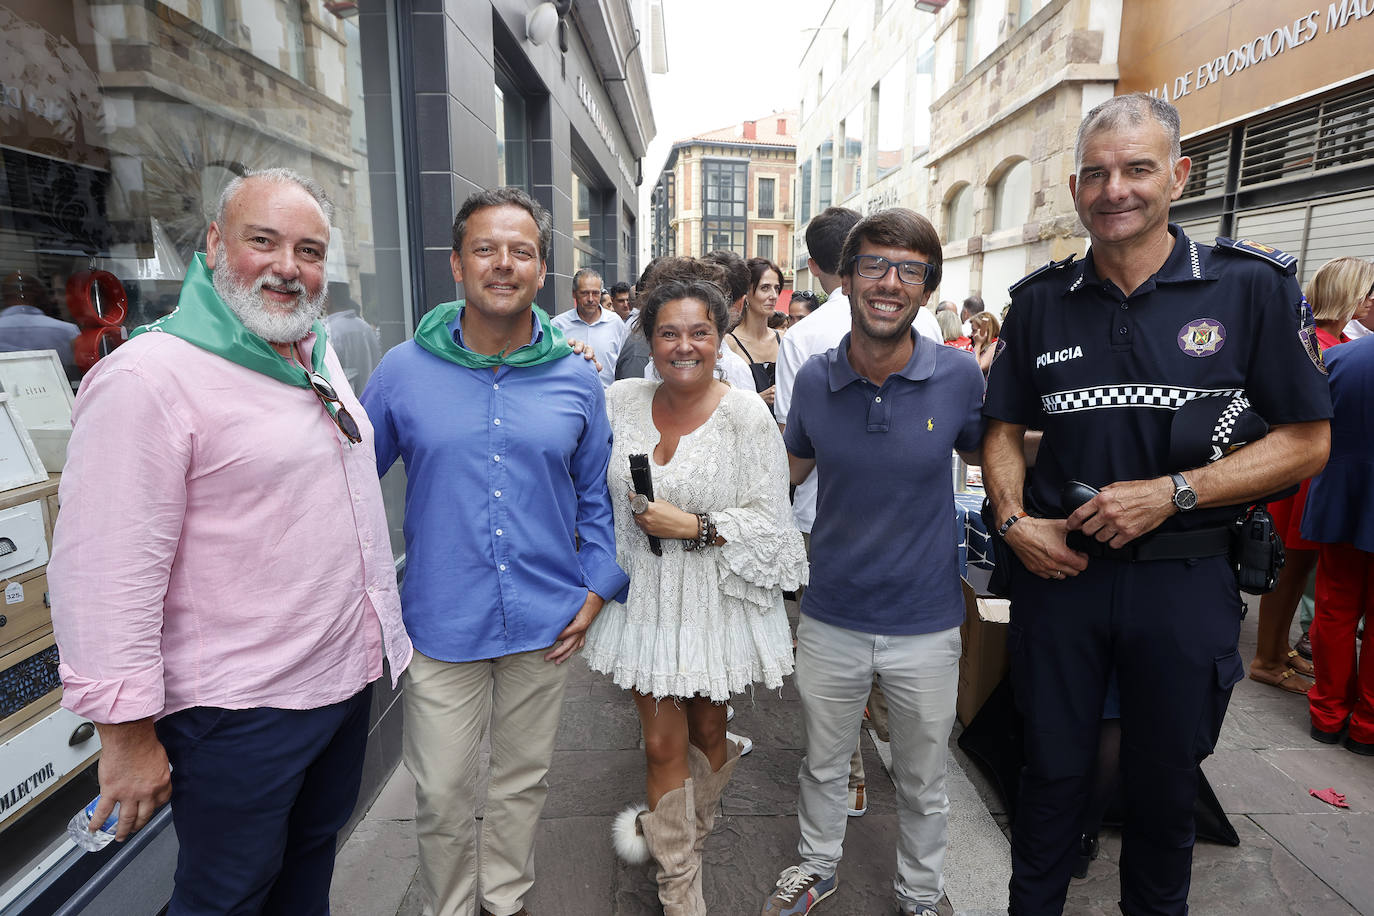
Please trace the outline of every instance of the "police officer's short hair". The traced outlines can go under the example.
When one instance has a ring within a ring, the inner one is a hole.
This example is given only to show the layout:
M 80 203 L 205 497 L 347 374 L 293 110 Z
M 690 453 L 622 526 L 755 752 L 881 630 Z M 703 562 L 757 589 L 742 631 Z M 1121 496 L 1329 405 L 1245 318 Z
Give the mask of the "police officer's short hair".
M 919 252 L 932 266 L 922 287 L 931 291 L 938 286 L 942 264 L 942 245 L 937 231 L 927 218 L 907 208 L 892 208 L 872 213 L 856 223 L 847 236 L 841 254 L 840 273 L 853 277 L 854 260 L 864 241 L 879 245 Z
M 1123 125 L 1136 126 L 1148 119 L 1153 120 L 1164 128 L 1170 144 L 1170 168 L 1181 157 L 1180 120 L 1178 110 L 1168 101 L 1139 92 L 1112 97 L 1093 108 L 1080 124 L 1076 139 L 1074 165 L 1076 174 L 1081 166 L 1084 146 L 1088 138 L 1101 131 L 1118 128 Z

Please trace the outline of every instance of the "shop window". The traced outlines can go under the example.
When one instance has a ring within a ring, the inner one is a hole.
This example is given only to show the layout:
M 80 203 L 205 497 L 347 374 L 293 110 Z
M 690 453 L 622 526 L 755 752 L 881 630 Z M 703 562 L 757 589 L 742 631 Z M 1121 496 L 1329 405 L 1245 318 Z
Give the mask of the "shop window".
M 410 249 L 401 180 L 391 160 L 368 152 L 395 149 L 394 23 L 376 15 L 363 29 L 326 11 L 324 4 L 287 0 L 0 0 L 0 31 L 7 40 L 0 66 L 0 282 L 0 314 L 21 306 L 66 338 L 55 347 L 74 384 L 132 330 L 175 309 L 190 263 L 206 247 L 206 231 L 225 185 L 250 170 L 285 166 L 320 182 L 334 205 L 326 264 L 329 328 L 346 316 L 357 333 L 379 337 L 383 350 L 409 337 L 411 293 L 403 266 Z M 39 817 L 7 822 L 0 836 L 0 899 L 14 900 L 61 837 L 65 819 L 95 793 L 93 772 L 56 790 Z M 399 554 L 404 475 L 397 469 L 383 483 L 395 552 Z M 361 393 L 373 366 L 345 357 L 344 377 L 332 379 Z M 0 350 L 28 350 L 34 345 L 0 324 Z M 135 484 L 112 478 L 110 488 Z
M 747 224 L 747 161 L 708 159 L 703 161 L 703 252 L 719 249 L 729 249 L 745 256 L 745 235 Z
M 574 270 L 590 268 L 599 272 L 605 278 L 606 264 L 612 260 L 610 254 L 618 243 L 614 232 L 607 234 L 611 220 L 606 210 L 607 202 L 611 195 L 590 178 L 591 170 L 575 162 L 572 177 Z
M 906 58 L 900 58 L 874 88 L 874 109 L 877 113 L 875 161 L 875 180 L 889 174 L 900 166 L 902 157 L 903 122 L 908 104 L 906 93 Z
M 776 178 L 759 178 L 757 185 L 757 214 L 759 219 L 775 219 L 775 196 Z
M 993 231 L 1020 227 L 1029 220 L 1030 214 L 1031 193 L 1030 189 L 1031 167 L 1029 161 L 1021 160 L 1009 169 L 997 184 L 994 193 L 994 212 Z
M 499 185 L 520 187 L 526 191 L 530 191 L 529 141 L 530 133 L 525 99 L 503 66 L 498 64 L 494 86 L 496 119 L 497 171 Z

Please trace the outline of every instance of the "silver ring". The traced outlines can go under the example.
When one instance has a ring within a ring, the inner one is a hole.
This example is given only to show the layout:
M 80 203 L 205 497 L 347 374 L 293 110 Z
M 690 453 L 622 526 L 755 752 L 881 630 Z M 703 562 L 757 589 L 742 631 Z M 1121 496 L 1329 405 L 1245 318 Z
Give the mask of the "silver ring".
M 630 501 L 631 512 L 636 515 L 640 515 L 647 511 L 649 500 L 644 494 L 636 494 Z
M 1061 571 L 1056 570 L 1054 574 L 1056 579 L 1063 579 L 1065 574 Z

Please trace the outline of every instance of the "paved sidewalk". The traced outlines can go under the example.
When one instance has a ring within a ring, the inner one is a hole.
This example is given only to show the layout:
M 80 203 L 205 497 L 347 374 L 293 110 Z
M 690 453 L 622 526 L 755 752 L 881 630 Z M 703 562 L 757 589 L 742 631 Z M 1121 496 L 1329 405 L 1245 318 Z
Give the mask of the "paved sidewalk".
M 1204 767 L 1243 844 L 1238 849 L 1203 843 L 1197 847 L 1191 908 L 1198 914 L 1282 913 L 1329 914 L 1374 913 L 1374 877 L 1369 851 L 1374 848 L 1374 760 L 1310 741 L 1303 698 L 1246 680 L 1237 686 L 1218 752 Z M 536 916 L 656 916 L 661 913 L 650 871 L 616 862 L 609 841 L 610 820 L 620 808 L 642 798 L 644 765 L 635 710 L 625 694 L 577 660 L 571 673 L 536 856 L 539 883 L 527 904 Z M 783 865 L 793 864 L 798 833 L 795 819 L 796 775 L 800 757 L 800 709 L 789 678 L 781 691 L 740 698 L 731 729 L 753 737 L 756 750 L 741 763 L 723 801 L 723 812 L 706 847 L 704 882 L 708 907 L 723 916 L 753 916 Z M 413 784 L 401 766 L 340 853 L 330 905 L 337 916 L 418 916 Z M 947 891 L 958 913 L 973 916 L 1005 913 L 1009 857 L 1001 805 L 968 760 L 958 751 L 950 758 L 951 840 L 946 866 Z M 892 913 L 890 882 L 895 860 L 896 820 L 893 789 L 880 757 L 887 750 L 867 733 L 864 741 L 870 798 L 868 814 L 850 820 L 839 890 L 816 911 L 827 916 L 872 916 Z M 1068 913 L 1117 914 L 1116 862 L 1120 836 L 1110 831 L 1104 834 L 1102 857 L 1070 891 Z M 1341 812 L 1307 795 L 1307 789 L 1330 787 L 1346 793 L 1351 810 Z M 1248 662 L 1254 646 L 1254 613 L 1245 621 L 1241 653 Z

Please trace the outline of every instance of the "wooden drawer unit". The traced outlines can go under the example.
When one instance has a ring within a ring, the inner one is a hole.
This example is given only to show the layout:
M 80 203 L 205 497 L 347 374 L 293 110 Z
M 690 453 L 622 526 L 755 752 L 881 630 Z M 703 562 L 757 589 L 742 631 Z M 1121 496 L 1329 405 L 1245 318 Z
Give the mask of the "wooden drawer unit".
M 42 799 L 82 770 L 98 756 L 100 744 L 98 735 L 91 722 L 59 707 L 22 730 L 0 741 L 0 833 L 22 812 Z
M 50 626 L 51 622 L 47 587 L 46 566 L 11 579 L 0 579 L 0 630 L 0 658 L 34 638 L 38 631 Z

